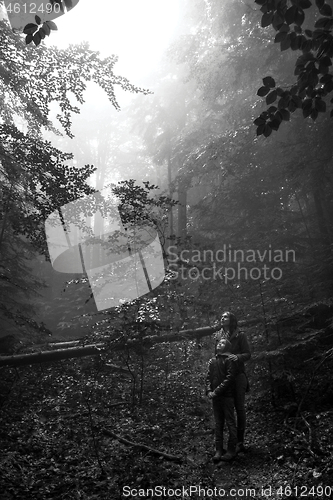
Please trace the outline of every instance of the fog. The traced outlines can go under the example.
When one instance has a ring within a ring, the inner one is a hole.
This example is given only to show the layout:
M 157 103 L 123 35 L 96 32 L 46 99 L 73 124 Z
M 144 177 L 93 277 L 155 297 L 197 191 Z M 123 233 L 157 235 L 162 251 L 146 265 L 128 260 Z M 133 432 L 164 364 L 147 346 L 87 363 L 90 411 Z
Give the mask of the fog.
M 235 300 L 240 301 L 262 280 L 270 291 L 273 308 L 275 294 L 282 297 L 296 293 L 296 282 L 303 284 L 310 296 L 326 294 L 326 285 L 321 285 L 325 270 L 314 271 L 315 293 L 309 282 L 306 268 L 311 263 L 316 270 L 314 249 L 326 258 L 332 236 L 329 220 L 332 209 L 331 187 L 331 141 L 327 140 L 332 126 L 327 114 L 326 96 L 331 92 L 330 58 L 321 56 L 326 46 L 318 48 L 309 29 L 318 19 L 319 13 L 304 0 L 304 12 L 289 11 L 285 23 L 265 10 L 261 2 L 202 0 L 123 2 L 100 2 L 95 10 L 87 1 L 81 0 L 74 8 L 56 20 L 58 28 L 44 42 L 61 69 L 50 68 L 43 74 L 41 68 L 48 65 L 47 51 L 39 68 L 42 89 L 39 96 L 36 82 L 36 99 L 48 93 L 48 71 L 56 81 L 48 117 L 58 132 L 42 125 L 37 131 L 60 152 L 71 154 L 65 162 L 79 179 L 81 170 L 90 168 L 92 172 L 85 181 L 97 191 L 117 187 L 128 210 L 138 214 L 143 206 L 149 212 L 151 199 L 161 210 L 159 234 L 165 257 L 168 246 L 176 244 L 192 253 L 197 248 L 215 249 L 226 244 L 238 249 L 264 252 L 268 247 L 282 251 L 287 248 L 300 253 L 295 263 L 285 263 L 272 276 L 273 265 L 267 270 L 246 261 L 246 268 L 230 284 L 221 270 L 211 281 L 194 279 L 186 293 L 211 293 L 217 287 L 216 303 L 227 291 L 219 289 L 216 280 L 232 287 Z M 18 111 L 15 117 L 17 127 L 26 134 L 29 130 L 28 115 Z M 317 70 L 314 61 L 314 50 L 321 50 Z M 66 277 L 55 275 L 51 280 L 66 281 Z M 80 185 L 77 192 L 84 198 L 84 187 Z M 90 215 L 89 225 L 95 226 L 94 215 Z M 50 293 L 52 301 L 59 291 Z

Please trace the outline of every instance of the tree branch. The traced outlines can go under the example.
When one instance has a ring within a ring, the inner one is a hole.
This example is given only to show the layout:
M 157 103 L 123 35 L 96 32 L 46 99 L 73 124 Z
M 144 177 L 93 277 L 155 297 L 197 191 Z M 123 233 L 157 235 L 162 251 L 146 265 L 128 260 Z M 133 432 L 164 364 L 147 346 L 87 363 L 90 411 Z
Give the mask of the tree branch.
M 173 455 L 151 448 L 143 444 L 133 442 L 118 435 L 106 429 L 103 429 L 103 434 L 107 436 L 112 437 L 122 443 L 128 446 L 132 446 L 141 450 L 143 450 L 150 454 L 161 457 L 169 461 L 180 463 L 184 460 L 181 456 Z

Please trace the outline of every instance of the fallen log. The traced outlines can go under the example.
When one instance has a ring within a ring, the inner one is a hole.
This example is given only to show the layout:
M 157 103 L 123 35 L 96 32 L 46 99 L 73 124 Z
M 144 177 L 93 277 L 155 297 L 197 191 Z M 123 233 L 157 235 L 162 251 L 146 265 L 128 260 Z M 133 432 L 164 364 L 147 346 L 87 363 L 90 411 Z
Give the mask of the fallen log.
M 87 356 L 93 356 L 101 354 L 104 351 L 110 351 L 114 352 L 139 347 L 149 348 L 156 344 L 194 340 L 197 340 L 207 336 L 211 335 L 220 329 L 220 325 L 215 325 L 193 329 L 183 330 L 162 335 L 154 335 L 145 337 L 105 343 L 99 343 L 92 345 L 72 347 L 65 349 L 57 349 L 49 351 L 42 351 L 35 353 L 24 354 L 5 356 L 0 356 L 0 366 L 21 366 L 29 364 L 33 364 Z M 255 320 L 251 319 L 251 320 L 240 322 L 240 327 L 249 325 L 253 325 L 255 321 L 259 323 L 261 319 Z
M 101 344 L 91 345 L 82 347 L 78 347 L 58 350 L 47 351 L 43 351 L 35 353 L 24 354 L 8 356 L 0 356 L 0 366 L 20 366 L 28 364 L 33 364 L 71 358 L 87 356 L 96 355 L 101 353 Z
M 71 341 L 55 342 L 49 343 L 50 348 L 51 347 L 58 348 L 69 347 L 73 347 L 80 343 L 80 340 L 75 340 Z
M 0 366 L 22 366 L 28 364 L 33 364 L 87 356 L 99 355 L 105 350 L 117 351 L 140 346 L 149 347 L 155 344 L 168 342 L 183 341 L 199 338 L 210 335 L 219 329 L 216 327 L 204 327 L 193 330 L 184 330 L 180 332 L 174 332 L 164 335 L 155 335 L 137 339 L 130 339 L 126 341 L 118 341 L 114 343 L 101 343 L 85 346 L 71 347 L 66 349 L 62 349 L 47 351 L 42 351 L 35 353 L 23 354 L 7 356 L 0 356 Z
M 143 450 L 149 454 L 160 457 L 162 457 L 167 460 L 179 463 L 183 461 L 182 457 L 177 455 L 172 455 L 161 451 L 156 449 L 151 448 L 146 445 L 138 443 L 133 442 L 114 433 L 106 429 L 103 429 L 103 434 L 109 437 L 112 437 L 125 445 L 134 447 L 138 449 Z

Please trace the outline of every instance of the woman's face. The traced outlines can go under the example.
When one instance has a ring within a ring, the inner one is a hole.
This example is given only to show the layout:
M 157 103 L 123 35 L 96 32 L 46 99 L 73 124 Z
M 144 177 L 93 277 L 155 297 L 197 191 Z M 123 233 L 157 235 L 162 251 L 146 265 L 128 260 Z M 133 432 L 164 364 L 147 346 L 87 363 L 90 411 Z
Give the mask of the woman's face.
M 221 322 L 223 327 L 228 327 L 230 324 L 230 315 L 227 311 L 226 313 L 223 313 L 221 318 Z

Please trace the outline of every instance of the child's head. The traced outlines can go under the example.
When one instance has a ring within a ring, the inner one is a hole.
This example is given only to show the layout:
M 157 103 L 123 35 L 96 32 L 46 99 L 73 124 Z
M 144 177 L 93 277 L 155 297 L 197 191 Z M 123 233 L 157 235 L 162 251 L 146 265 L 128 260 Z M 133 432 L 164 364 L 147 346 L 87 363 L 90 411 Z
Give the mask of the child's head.
M 218 343 L 216 349 L 216 354 L 220 354 L 230 352 L 232 346 L 231 345 L 230 341 L 226 339 L 221 339 Z

